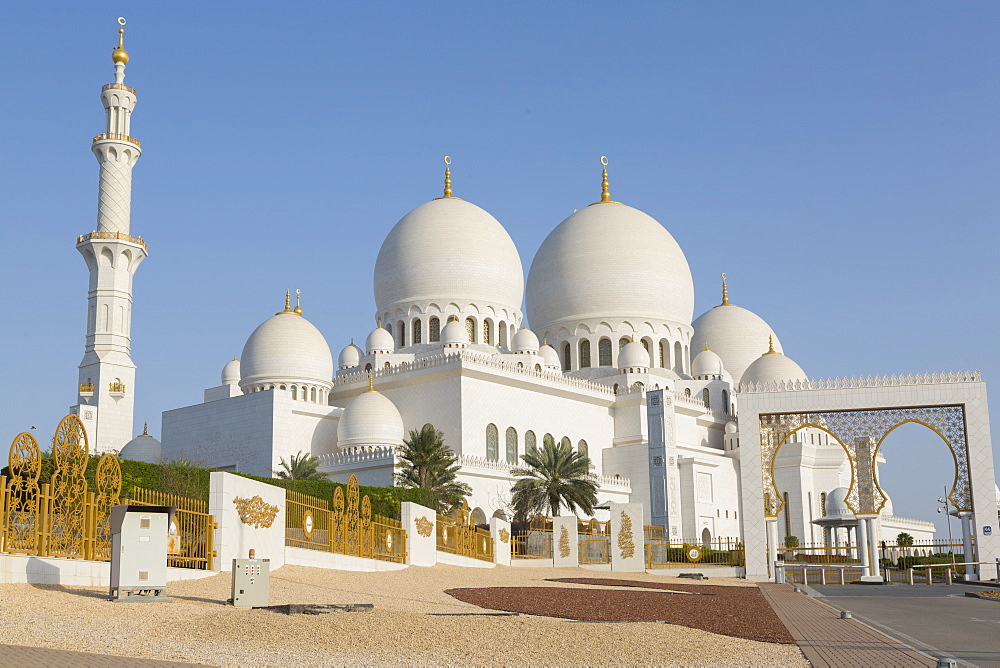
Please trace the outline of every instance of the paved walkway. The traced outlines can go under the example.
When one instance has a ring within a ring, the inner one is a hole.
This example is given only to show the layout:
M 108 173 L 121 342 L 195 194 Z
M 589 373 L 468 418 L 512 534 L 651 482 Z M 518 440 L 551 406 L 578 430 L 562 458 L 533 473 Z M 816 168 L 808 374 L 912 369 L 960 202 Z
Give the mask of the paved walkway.
M 16 666 L 20 668 L 53 668 L 57 667 L 86 668 L 105 668 L 112 666 L 126 668 L 190 668 L 195 664 L 121 657 L 53 649 L 0 644 L 0 666 Z
M 914 666 L 936 666 L 936 661 L 855 620 L 843 620 L 839 618 L 839 611 L 804 594 L 794 592 L 792 586 L 787 584 L 760 583 L 759 588 L 814 668 L 856 666 L 860 667 L 889 666 L 907 667 Z

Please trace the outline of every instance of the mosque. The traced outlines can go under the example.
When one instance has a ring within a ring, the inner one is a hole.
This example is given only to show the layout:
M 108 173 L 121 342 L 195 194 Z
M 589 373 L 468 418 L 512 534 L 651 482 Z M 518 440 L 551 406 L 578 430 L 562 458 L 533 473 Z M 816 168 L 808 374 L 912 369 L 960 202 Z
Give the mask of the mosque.
M 694 284 L 685 254 L 668 230 L 651 215 L 612 199 L 605 158 L 600 195 L 551 229 L 526 273 L 514 242 L 496 217 L 453 193 L 450 168 L 446 167 L 443 194 L 415 207 L 388 230 L 373 269 L 375 327 L 361 345 L 341 340 L 335 366 L 328 339 L 309 321 L 298 296 L 286 293 L 284 304 L 250 333 L 240 356 L 222 365 L 220 385 L 205 390 L 203 403 L 166 411 L 162 418 L 162 444 L 145 432 L 130 441 L 133 416 L 131 386 L 136 371 L 129 354 L 133 275 L 147 254 L 146 242 L 130 232 L 131 171 L 142 152 L 130 130 L 137 91 L 124 83 L 127 60 L 121 30 L 114 54 L 115 80 L 101 89 L 107 124 L 92 146 L 101 168 L 97 229 L 77 239 L 90 273 L 86 347 L 80 370 L 78 413 L 101 451 L 120 451 L 122 457 L 149 461 L 184 458 L 221 470 L 266 475 L 299 451 L 318 456 L 322 472 L 338 482 L 354 473 L 363 485 L 390 485 L 405 433 L 429 423 L 441 431 L 461 466 L 460 476 L 473 490 L 469 503 L 478 522 L 509 512 L 511 471 L 528 448 L 562 441 L 590 457 L 599 486 L 598 501 L 643 503 L 650 523 L 648 392 L 662 390 L 671 537 L 707 539 L 741 536 L 739 416 L 741 390 L 756 384 L 807 380 L 807 373 L 786 354 L 777 333 L 751 310 L 731 302 L 724 274 L 719 305 L 694 318 Z M 779 531 L 808 542 L 823 542 L 825 533 L 852 530 L 844 498 L 852 480 L 845 450 L 824 431 L 801 429 L 780 450 L 773 472 L 784 499 Z M 879 518 L 880 534 L 891 539 L 902 530 L 921 540 L 933 537 L 933 523 L 895 517 L 889 502 Z M 642 283 L 623 279 L 642 271 Z

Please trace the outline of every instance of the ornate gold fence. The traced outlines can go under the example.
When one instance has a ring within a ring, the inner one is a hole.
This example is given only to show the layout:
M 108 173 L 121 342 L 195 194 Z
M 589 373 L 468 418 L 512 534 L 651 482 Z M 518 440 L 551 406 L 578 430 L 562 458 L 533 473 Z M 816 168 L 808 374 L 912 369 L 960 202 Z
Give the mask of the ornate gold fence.
M 104 561 L 110 560 L 111 542 L 109 519 L 111 507 L 128 502 L 120 499 L 122 479 L 121 469 L 115 454 L 104 454 L 99 461 L 95 473 L 95 491 L 90 491 L 85 475 L 89 459 L 89 444 L 85 428 L 77 416 L 69 415 L 59 423 L 53 441 L 52 456 L 54 468 L 50 483 L 40 484 L 42 455 L 36 439 L 28 432 L 17 435 L 8 454 L 10 478 L 0 476 L 0 552 Z M 205 546 L 211 546 L 211 519 L 202 507 L 201 514 L 208 519 L 207 528 L 188 532 L 193 536 L 203 536 L 200 549 L 198 539 L 189 539 L 188 544 L 193 554 L 177 556 L 173 565 L 211 569 L 209 552 L 204 554 Z M 149 505 L 173 505 L 183 508 L 184 513 L 179 513 L 182 538 L 189 524 L 186 513 L 193 510 L 185 502 L 194 501 L 172 496 L 170 501 L 146 499 L 134 502 Z M 148 495 L 157 494 L 140 490 Z
M 706 542 L 698 540 L 668 539 L 663 537 L 662 527 L 646 527 L 645 554 L 647 568 L 663 568 L 695 564 L 704 567 L 745 566 L 745 554 L 743 542 L 734 538 L 722 539 Z M 654 529 L 660 529 L 659 533 Z
M 519 533 L 512 537 L 511 541 L 512 559 L 551 559 L 553 555 L 553 532 L 551 518 L 537 516 L 529 522 L 528 530 Z
M 589 521 L 578 520 L 579 560 L 579 564 L 605 564 L 610 563 L 610 522 L 603 522 L 593 519 Z
M 490 562 L 494 562 L 494 541 L 489 531 L 480 528 L 475 525 L 470 514 L 467 502 L 463 499 L 461 506 L 455 510 L 454 518 L 437 514 L 437 523 L 436 550 Z
M 217 556 L 214 546 L 214 530 L 218 528 L 204 501 L 186 497 L 138 488 L 134 488 L 132 494 L 134 498 L 125 502 L 137 505 L 171 506 L 177 508 L 170 531 L 172 535 L 176 532 L 179 541 L 174 550 L 168 554 L 167 566 L 205 570 L 214 570 L 214 560 Z
M 369 496 L 361 497 L 357 478 L 351 474 L 346 487 L 346 495 L 343 487 L 338 487 L 334 493 L 332 504 L 324 500 L 289 490 L 286 491 L 286 545 L 372 559 L 402 563 L 406 560 L 406 533 L 399 520 L 372 514 Z

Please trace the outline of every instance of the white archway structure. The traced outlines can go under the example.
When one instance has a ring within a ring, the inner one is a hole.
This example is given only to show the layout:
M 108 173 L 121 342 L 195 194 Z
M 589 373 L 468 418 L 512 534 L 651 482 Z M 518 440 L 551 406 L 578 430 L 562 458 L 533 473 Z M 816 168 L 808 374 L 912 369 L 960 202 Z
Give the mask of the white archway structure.
M 977 372 L 814 381 L 743 386 L 740 396 L 740 438 L 743 534 L 745 541 L 748 579 L 767 579 L 777 555 L 777 517 L 783 503 L 774 485 L 772 466 L 775 455 L 790 433 L 805 425 L 817 426 L 835 435 L 847 452 L 853 476 L 847 502 L 858 519 L 860 549 L 870 551 L 866 562 L 869 577 L 880 576 L 874 538 L 874 523 L 885 500 L 875 478 L 875 457 L 882 440 L 901 423 L 918 422 L 936 431 L 950 448 L 956 463 L 955 483 L 948 494 L 962 521 L 964 548 L 969 561 L 991 562 L 1000 557 L 1000 533 L 997 526 L 994 467 L 985 383 Z M 976 578 L 973 567 L 967 567 L 967 577 Z

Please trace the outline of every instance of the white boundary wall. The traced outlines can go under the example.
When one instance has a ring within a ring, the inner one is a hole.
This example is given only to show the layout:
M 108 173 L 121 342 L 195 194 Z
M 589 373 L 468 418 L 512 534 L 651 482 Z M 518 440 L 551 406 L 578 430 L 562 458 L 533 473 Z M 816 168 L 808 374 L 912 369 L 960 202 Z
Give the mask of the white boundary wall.
M 643 525 L 643 505 L 638 503 L 620 504 L 611 503 L 610 507 L 611 519 L 611 540 L 610 544 L 611 560 L 611 570 L 621 572 L 645 572 L 644 536 Z M 631 535 L 634 548 L 631 556 L 625 556 L 619 542 L 619 538 L 622 533 L 625 514 L 631 523 Z
M 403 529 L 407 532 L 407 564 L 418 566 L 432 566 L 437 563 L 436 540 L 436 511 L 412 502 L 402 502 L 401 507 L 401 521 Z M 430 533 L 426 537 L 419 534 L 417 520 L 421 520 L 420 524 L 430 522 Z
M 220 571 L 230 571 L 234 558 L 247 558 L 249 549 L 254 549 L 256 559 L 270 559 L 270 567 L 272 571 L 285 564 L 285 489 L 223 472 L 211 472 L 210 480 L 209 512 L 213 515 L 218 526 L 214 536 L 218 559 L 216 564 Z M 242 522 L 234 499 L 252 499 L 258 495 L 263 502 L 279 509 L 270 527 L 256 527 Z
M 509 522 L 505 520 L 495 517 L 490 518 L 490 529 L 491 535 L 494 541 L 494 559 L 496 564 L 500 565 L 511 566 L 511 526 Z M 507 539 L 505 541 L 500 534 L 501 529 L 506 532 Z
M 553 567 L 579 567 L 579 552 L 578 521 L 575 515 L 568 517 L 553 517 Z M 563 557 L 563 531 L 567 532 L 566 537 L 569 543 L 569 553 Z

